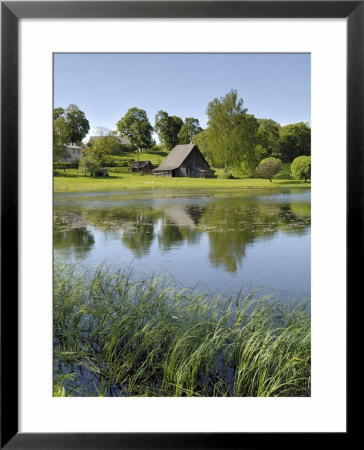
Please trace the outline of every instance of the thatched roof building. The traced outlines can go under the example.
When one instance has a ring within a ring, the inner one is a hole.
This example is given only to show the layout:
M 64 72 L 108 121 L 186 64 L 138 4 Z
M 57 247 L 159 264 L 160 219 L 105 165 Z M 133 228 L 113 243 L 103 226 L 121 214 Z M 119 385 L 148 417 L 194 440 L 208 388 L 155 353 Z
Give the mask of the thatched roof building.
M 174 147 L 158 168 L 153 171 L 155 176 L 184 177 L 193 177 L 198 178 L 202 177 L 207 178 L 214 178 L 214 170 L 212 170 L 196 145 L 191 143 L 192 144 L 178 145 Z

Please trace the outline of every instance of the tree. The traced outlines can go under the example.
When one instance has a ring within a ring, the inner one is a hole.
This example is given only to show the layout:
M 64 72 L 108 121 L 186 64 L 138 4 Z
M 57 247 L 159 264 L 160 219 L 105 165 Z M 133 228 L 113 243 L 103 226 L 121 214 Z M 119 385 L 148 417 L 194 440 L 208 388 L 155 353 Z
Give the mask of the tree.
M 53 113 L 53 119 L 55 120 L 61 116 L 64 116 L 65 111 L 64 110 L 62 107 L 56 107 L 58 108 L 54 108 Z
M 238 98 L 237 90 L 232 90 L 224 97 L 216 98 L 208 104 L 207 108 L 209 145 L 214 165 L 218 167 L 225 166 L 225 174 L 229 165 L 240 169 L 242 164 L 247 168 L 254 168 L 255 160 L 256 135 L 258 127 L 258 123 L 254 116 L 247 114 L 247 109 L 243 107 L 243 100 Z
M 87 154 L 81 158 L 79 162 L 79 170 L 85 174 L 85 176 L 88 174 L 93 177 L 96 176 L 97 173 L 101 166 L 100 161 L 97 157 L 91 154 Z
M 272 183 L 272 178 L 280 171 L 281 167 L 281 160 L 273 157 L 269 157 L 262 160 L 257 168 L 257 172 L 261 177 L 266 178 L 270 180 L 270 183 Z
M 279 143 L 279 155 L 282 160 L 286 162 L 292 162 L 296 157 L 301 156 L 309 156 L 311 153 L 311 130 L 307 123 L 303 122 L 295 124 L 290 124 L 285 126 L 280 130 Z
M 90 154 L 94 154 L 97 158 L 102 159 L 107 155 L 114 154 L 121 154 L 123 145 L 113 136 L 101 136 L 93 142 L 91 146 L 87 148 L 86 152 Z
M 211 151 L 209 147 L 209 143 L 208 130 L 204 130 L 192 137 L 192 142 L 197 145 L 199 149 L 205 158 L 209 160 L 212 160 L 212 156 Z
M 65 116 L 66 132 L 68 136 L 69 143 L 73 144 L 78 143 L 86 136 L 90 128 L 89 123 L 85 116 L 84 112 L 79 109 L 77 105 L 71 104 L 65 109 Z
M 264 151 L 266 156 L 276 156 L 278 151 L 279 145 L 279 137 L 280 125 L 271 119 L 257 119 L 259 124 L 259 128 L 257 132 L 257 139 L 258 143 Z
M 167 112 L 161 110 L 156 114 L 155 119 L 155 123 L 154 130 L 158 135 L 160 141 L 164 148 L 168 151 L 175 147 L 179 142 L 178 134 L 183 124 L 183 122 L 181 118 L 177 116 L 169 116 Z
M 198 119 L 192 118 L 185 118 L 185 120 L 180 130 L 178 135 L 178 139 L 180 144 L 188 144 L 193 141 L 192 140 L 193 137 L 202 131 L 202 129 L 199 125 L 199 123 Z
M 305 184 L 307 180 L 311 175 L 311 157 L 309 156 L 300 156 L 296 158 L 295 158 L 291 165 L 291 176 L 295 178 L 302 179 L 303 177 Z
M 120 136 L 124 136 L 128 137 L 132 145 L 136 147 L 139 150 L 150 148 L 154 143 L 152 136 L 153 129 L 149 122 L 147 115 L 145 110 L 139 109 L 137 107 L 133 107 L 128 110 L 124 117 L 119 120 L 116 125 Z
M 67 152 L 64 145 L 68 143 L 68 137 L 66 131 L 64 112 L 63 108 L 55 108 L 53 112 L 53 161 L 58 162 L 66 156 Z

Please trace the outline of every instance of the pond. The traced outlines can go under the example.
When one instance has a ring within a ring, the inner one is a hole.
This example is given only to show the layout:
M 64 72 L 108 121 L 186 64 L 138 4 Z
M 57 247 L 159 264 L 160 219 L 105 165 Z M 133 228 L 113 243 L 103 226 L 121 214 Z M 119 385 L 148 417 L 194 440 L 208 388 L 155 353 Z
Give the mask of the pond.
M 117 267 L 130 265 L 142 276 L 157 274 L 172 276 L 179 285 L 221 292 L 237 291 L 241 288 L 248 290 L 258 287 L 300 297 L 310 296 L 310 189 L 246 190 L 236 191 L 182 191 L 162 190 L 91 193 L 54 194 L 54 250 L 55 256 L 93 267 L 101 263 L 108 263 Z

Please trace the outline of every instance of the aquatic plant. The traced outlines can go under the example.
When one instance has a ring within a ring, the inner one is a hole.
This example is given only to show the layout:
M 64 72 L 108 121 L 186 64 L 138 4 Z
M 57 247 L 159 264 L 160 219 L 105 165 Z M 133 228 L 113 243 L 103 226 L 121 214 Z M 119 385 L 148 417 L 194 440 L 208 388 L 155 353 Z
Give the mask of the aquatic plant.
M 136 276 L 131 268 L 122 269 L 100 266 L 93 270 L 56 261 L 54 268 L 54 306 L 53 319 L 54 331 L 55 395 L 104 396 L 310 396 L 310 316 L 308 302 L 292 305 L 280 304 L 270 296 L 259 296 L 256 292 L 244 297 L 241 293 L 228 296 L 214 296 L 191 289 L 182 289 L 170 280 L 154 276 L 142 279 Z

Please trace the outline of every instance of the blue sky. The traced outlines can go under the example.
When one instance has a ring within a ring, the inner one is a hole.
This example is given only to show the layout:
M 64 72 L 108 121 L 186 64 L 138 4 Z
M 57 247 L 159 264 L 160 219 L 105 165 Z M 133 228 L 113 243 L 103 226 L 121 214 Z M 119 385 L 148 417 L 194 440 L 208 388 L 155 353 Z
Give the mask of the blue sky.
M 161 109 L 172 115 L 198 118 L 203 129 L 207 125 L 206 108 L 209 102 L 215 98 L 223 96 L 231 89 L 236 89 L 249 113 L 258 118 L 270 118 L 282 124 L 310 121 L 310 71 L 310 54 L 54 54 L 54 106 L 66 108 L 69 104 L 74 103 L 84 112 L 90 123 L 90 135 L 94 134 L 94 127 L 103 126 L 112 129 L 116 129 L 116 123 L 130 108 L 135 106 L 145 110 L 152 125 L 154 125 L 155 115 Z

